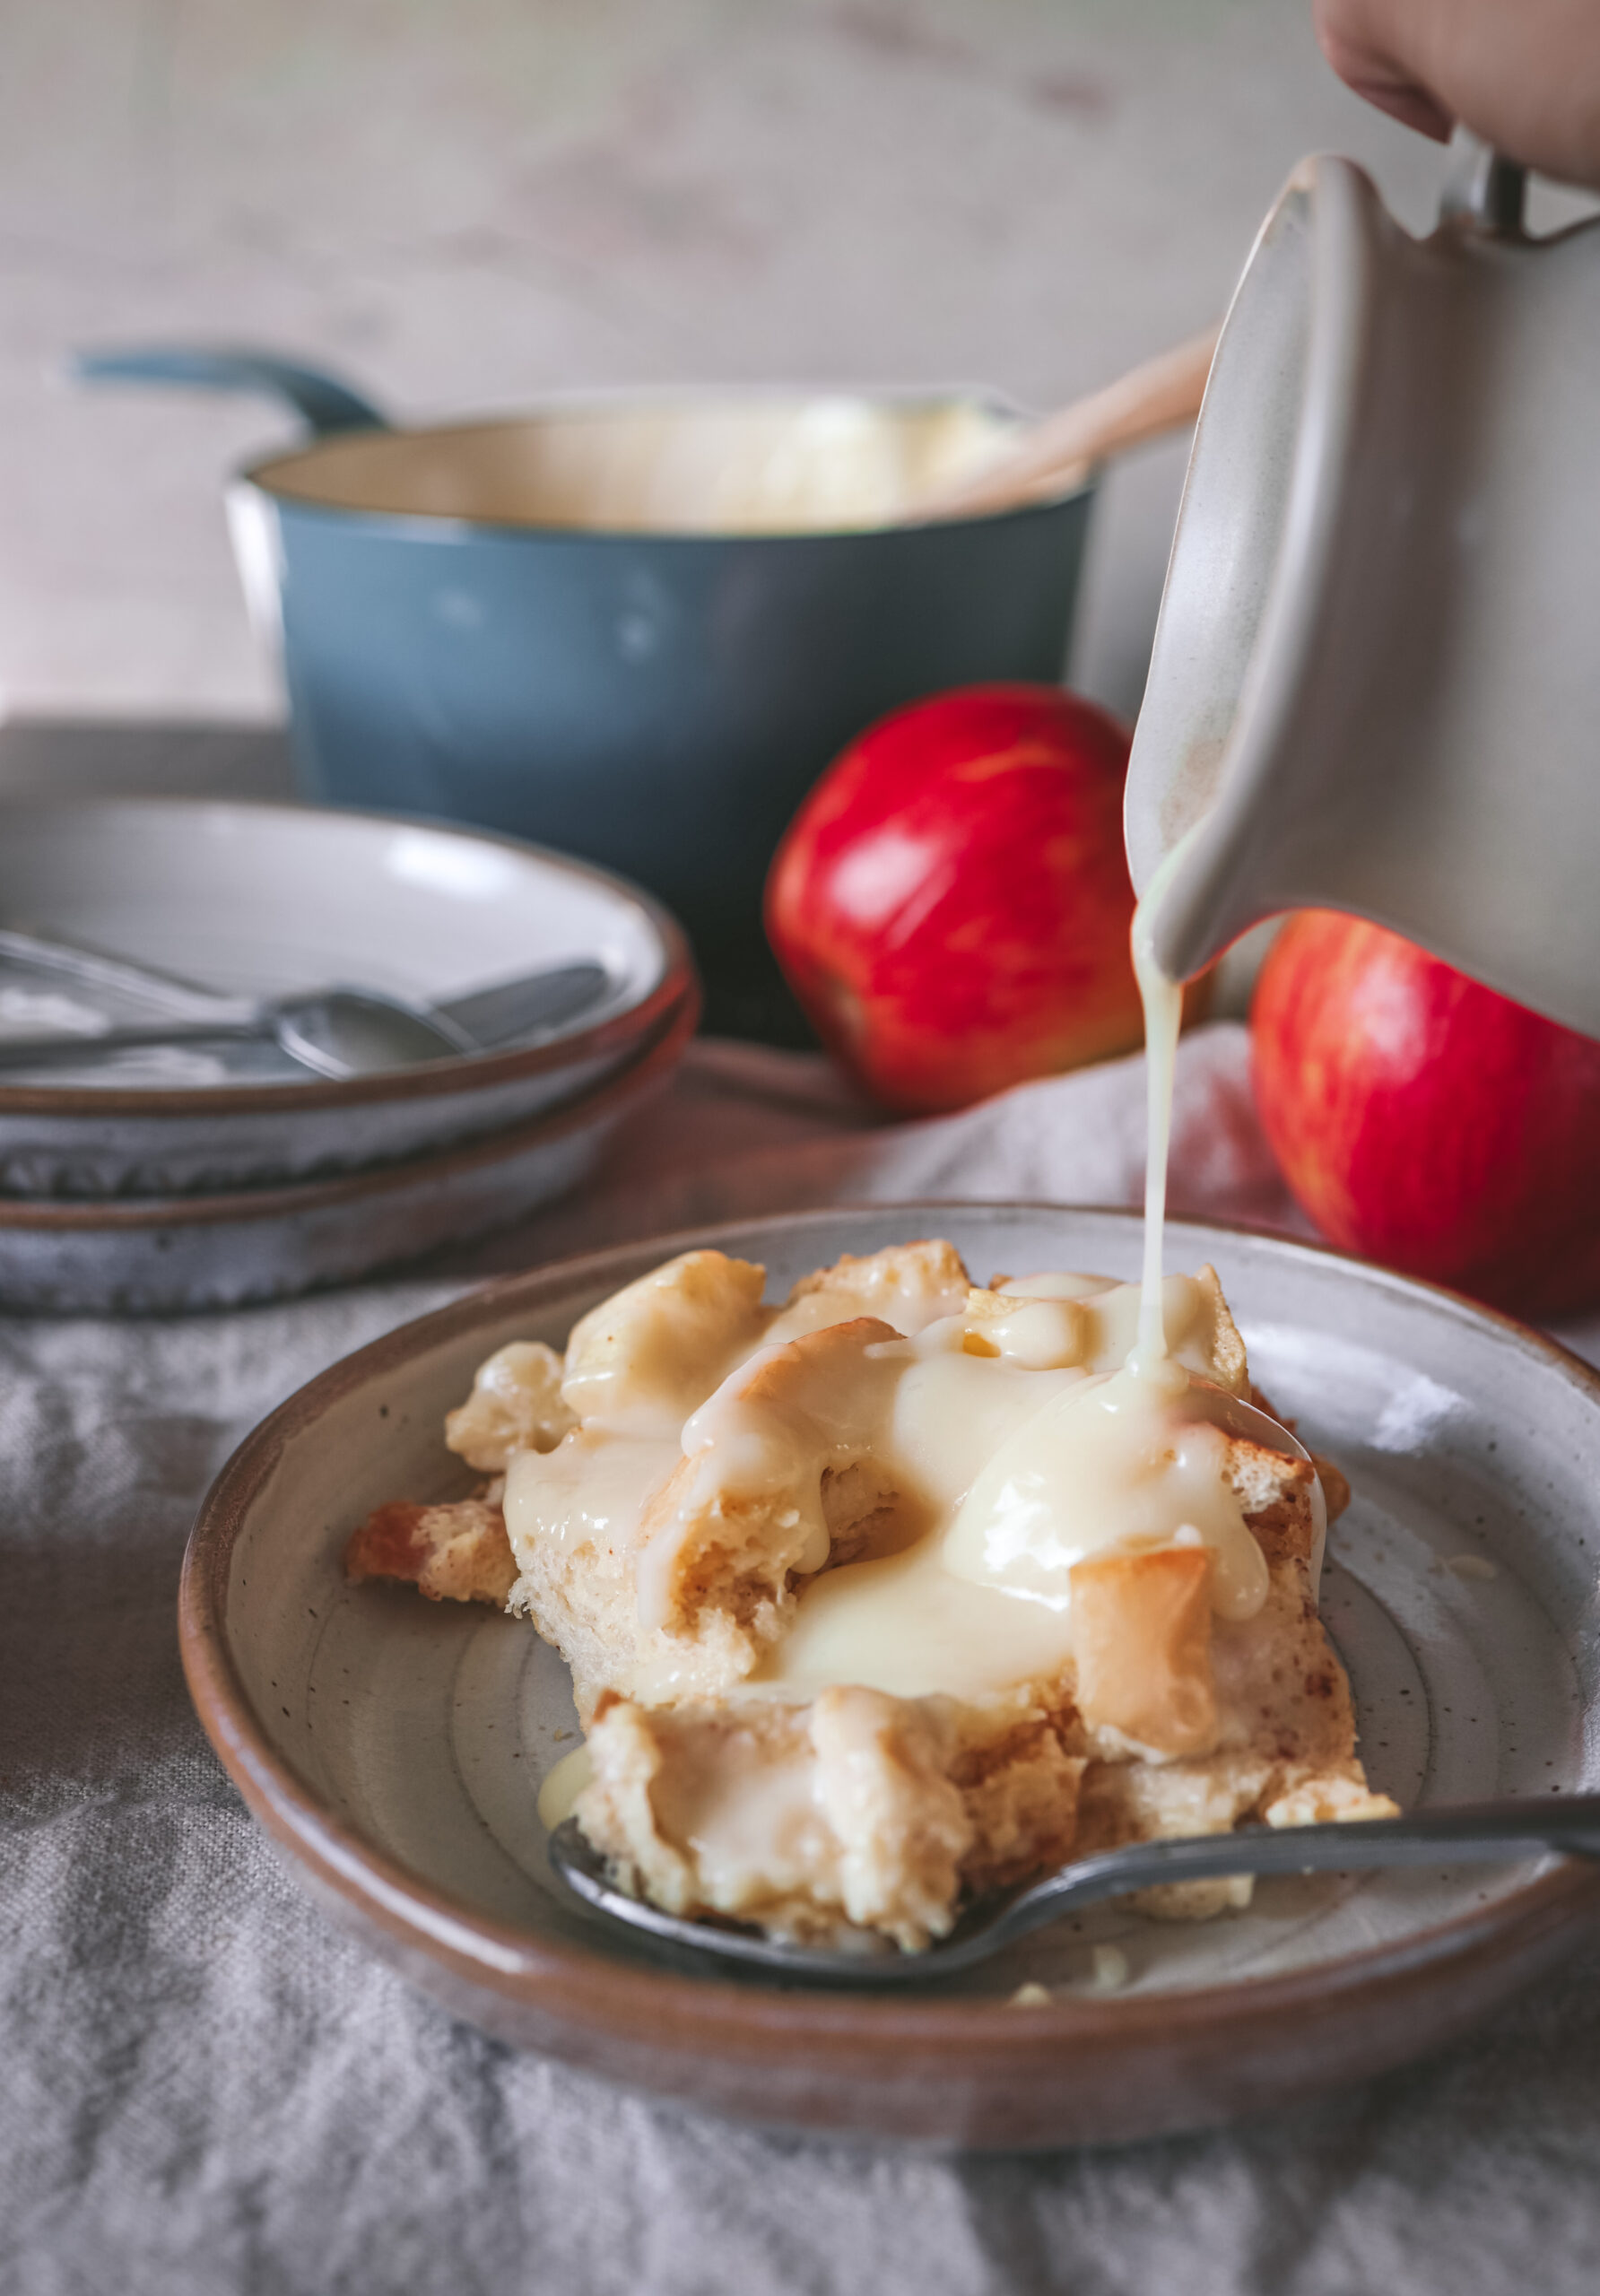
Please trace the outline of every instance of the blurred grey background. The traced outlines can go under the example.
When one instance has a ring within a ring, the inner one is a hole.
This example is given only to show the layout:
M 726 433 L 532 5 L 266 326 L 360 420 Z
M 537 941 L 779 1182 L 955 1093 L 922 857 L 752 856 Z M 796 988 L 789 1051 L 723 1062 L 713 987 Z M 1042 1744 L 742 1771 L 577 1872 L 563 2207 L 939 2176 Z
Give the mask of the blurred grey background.
M 30 780 L 53 753 L 20 720 L 196 721 L 187 750 L 204 778 L 208 724 L 274 723 L 282 702 L 248 630 L 224 533 L 220 485 L 230 464 L 284 443 L 291 425 L 269 404 L 72 385 L 63 370 L 71 345 L 158 338 L 257 341 L 335 364 L 399 415 L 491 410 L 587 386 L 724 379 L 987 383 L 1040 409 L 1107 379 L 1220 314 L 1263 213 L 1297 157 L 1329 146 L 1364 159 L 1413 228 L 1431 214 L 1443 155 L 1361 106 L 1321 63 L 1304 0 L 0 0 L 0 709 L 4 779 Z M 1178 440 L 1131 458 L 1115 473 L 1100 519 L 1073 668 L 1078 683 L 1129 715 L 1136 708 L 1186 451 Z M 136 749 L 117 751 L 117 775 L 143 778 Z

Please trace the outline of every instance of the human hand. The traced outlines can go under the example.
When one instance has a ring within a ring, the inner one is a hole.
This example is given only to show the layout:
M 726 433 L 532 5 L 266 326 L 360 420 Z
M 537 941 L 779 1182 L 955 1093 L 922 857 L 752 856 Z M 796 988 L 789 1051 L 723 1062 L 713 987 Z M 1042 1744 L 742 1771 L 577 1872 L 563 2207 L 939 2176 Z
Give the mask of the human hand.
M 1413 128 L 1443 142 L 1459 122 L 1507 157 L 1556 178 L 1600 188 L 1600 8 L 1596 0 L 1312 0 L 1317 33 L 1329 63 L 1355 91 Z

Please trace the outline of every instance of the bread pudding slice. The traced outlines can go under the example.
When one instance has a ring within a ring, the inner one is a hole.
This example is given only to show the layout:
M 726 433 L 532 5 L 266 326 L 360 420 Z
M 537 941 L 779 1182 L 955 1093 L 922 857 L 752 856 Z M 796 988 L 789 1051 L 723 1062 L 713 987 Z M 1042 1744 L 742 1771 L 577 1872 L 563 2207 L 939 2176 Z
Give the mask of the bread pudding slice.
M 709 1250 L 683 1254 L 587 1313 L 561 1355 L 530 1342 L 499 1351 L 448 1424 L 452 1448 L 503 1478 L 504 1531 L 461 1518 L 475 1570 L 435 1562 L 425 1591 L 496 1590 L 569 1660 L 591 1770 L 575 1813 L 625 1884 L 673 1910 L 743 1919 L 803 1939 L 875 1931 L 910 1951 L 945 1933 L 970 1897 L 1125 1839 L 1387 1812 L 1361 1774 L 1347 1681 L 1316 1613 L 1322 1520 L 1347 1497 L 1342 1478 L 1238 1433 L 1224 1399 L 1253 1396 L 1245 1348 L 1212 1269 L 1166 1283 L 1167 1347 L 1187 1372 L 1187 1417 L 1153 1434 L 1119 1528 L 1100 1522 L 1091 1433 L 1120 1402 L 1116 1374 L 1132 1343 L 1133 1287 L 1065 1274 L 972 1283 L 953 1248 L 935 1239 L 838 1262 L 766 1306 L 762 1269 Z M 1196 1916 L 1239 1901 L 1248 1885 L 1206 1883 L 1147 1894 L 1147 1911 Z M 352 1570 L 396 1570 L 413 1545 L 366 1526 L 351 1544 Z M 432 1509 L 431 1539 L 444 1556 L 450 1509 Z

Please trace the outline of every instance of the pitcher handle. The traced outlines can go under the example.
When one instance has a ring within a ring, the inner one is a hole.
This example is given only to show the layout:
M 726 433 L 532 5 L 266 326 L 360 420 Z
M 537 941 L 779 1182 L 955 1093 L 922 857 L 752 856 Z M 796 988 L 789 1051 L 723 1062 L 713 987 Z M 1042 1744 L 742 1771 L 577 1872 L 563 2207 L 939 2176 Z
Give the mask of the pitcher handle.
M 1471 133 L 1460 130 L 1441 194 L 1439 222 L 1457 222 L 1500 236 L 1518 236 L 1523 232 L 1527 168 L 1507 159 Z
M 356 430 L 390 428 L 386 417 L 354 389 L 320 370 L 269 353 L 244 348 L 151 345 L 76 351 L 72 359 L 73 372 L 81 379 L 166 383 L 215 391 L 270 394 L 292 405 L 317 436 Z

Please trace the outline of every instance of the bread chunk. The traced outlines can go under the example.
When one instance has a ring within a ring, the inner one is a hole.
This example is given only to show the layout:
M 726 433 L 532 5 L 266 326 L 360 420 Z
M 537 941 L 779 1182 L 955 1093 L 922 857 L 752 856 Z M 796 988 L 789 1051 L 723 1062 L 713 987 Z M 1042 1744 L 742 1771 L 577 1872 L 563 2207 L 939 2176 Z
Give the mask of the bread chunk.
M 805 1709 L 760 1704 L 648 1709 L 627 1701 L 601 1706 L 587 1736 L 595 1779 L 576 1805 L 579 1824 L 630 1888 L 674 1913 L 728 1915 L 796 1938 L 833 1937 L 848 1927 L 881 1930 L 911 1950 L 948 1927 L 961 1857 L 970 1838 L 960 1796 L 946 1776 L 949 1729 L 943 1716 L 866 1690 L 827 1691 Z
M 1088 1726 L 1115 1733 L 1133 1746 L 1168 1757 L 1207 1752 L 1217 1738 L 1217 1710 L 1212 1665 L 1211 1554 L 1202 1546 L 1168 1546 L 1145 1552 L 1108 1552 L 1078 1563 L 1072 1572 L 1073 1639 L 1077 1672 L 1077 1705 Z
M 517 1572 L 500 1506 L 480 1497 L 429 1506 L 394 1502 L 377 1509 L 351 1535 L 343 1557 L 345 1577 L 354 1584 L 369 1578 L 386 1578 L 411 1584 L 430 1600 L 477 1601 L 504 1609 Z
M 761 1343 L 770 1317 L 762 1305 L 764 1269 L 708 1248 L 686 1253 L 627 1286 L 581 1318 L 570 1335 L 561 1393 L 566 1407 L 583 1423 L 631 1435 L 675 1439 L 685 1420 L 742 1359 Z
M 499 1349 L 478 1368 L 467 1402 L 446 1415 L 445 1438 L 448 1447 L 482 1472 L 502 1474 L 514 1451 L 528 1448 L 551 1450 L 578 1422 L 561 1395 L 564 1359 L 543 1342 L 513 1342 Z
M 1206 1262 L 1196 1271 L 1195 1282 L 1200 1295 L 1200 1311 L 1194 1340 L 1210 1361 L 1212 1377 L 1229 1392 L 1243 1396 L 1248 1395 L 1249 1380 L 1245 1344 L 1225 1300 L 1216 1269 Z
M 684 1452 L 662 1442 L 623 1444 L 585 1427 L 572 1431 L 552 1455 L 516 1461 L 509 1483 L 519 1574 L 511 1599 L 571 1663 L 580 1715 L 589 1711 L 606 1687 L 652 1700 L 724 1694 L 753 1672 L 792 1614 L 796 1584 L 843 1555 L 859 1555 L 895 1496 L 868 1455 L 857 1419 L 865 1392 L 885 1376 L 870 1352 L 897 1335 L 888 1324 L 859 1318 L 759 1352 L 729 1378 L 708 1408 L 725 1439 Z M 636 1487 L 616 1500 L 592 1498 L 597 1476 L 636 1477 Z M 575 1492 L 588 1509 L 577 1514 Z
M 779 1603 L 796 1576 L 815 1573 L 832 1558 L 828 1495 L 854 1491 L 858 1522 L 891 1500 L 893 1487 L 861 1479 L 871 1466 L 872 1398 L 886 1379 L 871 1352 L 898 1335 L 888 1323 L 865 1316 L 761 1351 L 727 1381 L 687 1432 L 685 1454 L 647 1503 L 640 1527 L 640 1617 L 681 1632 L 703 1607 L 738 1606 L 750 1588 Z
M 834 1265 L 797 1280 L 767 1336 L 772 1340 L 787 1339 L 830 1324 L 868 1316 L 883 1321 L 903 1335 L 911 1335 L 939 1318 L 961 1313 L 971 1285 L 960 1256 L 947 1241 L 925 1239 L 861 1257 L 844 1255 Z
M 839 1942 L 853 1929 L 876 1931 L 911 1951 L 950 1930 L 963 1888 L 987 1888 L 1050 1862 L 1069 1845 L 1082 1758 L 1073 1758 L 1042 1717 L 989 1716 L 944 1699 L 899 1700 L 872 1690 L 839 1686 L 799 1707 L 744 1700 L 651 1709 L 627 1701 L 603 1702 L 587 1736 L 595 1778 L 576 1805 L 579 1824 L 629 1887 L 675 1913 L 752 1919 L 778 1935 Z

